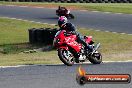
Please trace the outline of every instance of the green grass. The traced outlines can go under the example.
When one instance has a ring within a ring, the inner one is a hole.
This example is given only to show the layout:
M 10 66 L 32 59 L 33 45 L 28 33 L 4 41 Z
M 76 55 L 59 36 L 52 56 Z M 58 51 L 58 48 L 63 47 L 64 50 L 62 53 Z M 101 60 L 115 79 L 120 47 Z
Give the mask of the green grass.
M 8 19 L 4 18 L 0 18 L 0 65 L 10 65 L 35 64 L 53 64 L 62 62 L 58 59 L 57 52 L 56 50 L 52 50 L 47 52 L 27 53 L 22 53 L 22 51 L 41 47 L 43 46 L 38 46 L 29 44 L 28 41 L 28 29 L 33 28 L 42 28 L 49 27 L 49 26 L 49 25 L 33 23 L 32 22 L 28 22 L 16 20 Z M 98 31 L 98 32 L 93 30 L 78 28 L 79 29 L 78 31 L 82 33 L 84 35 L 92 35 L 95 42 L 100 42 L 101 44 L 100 52 L 103 54 L 103 60 L 112 61 L 116 61 L 120 60 L 124 61 L 127 60 L 131 60 L 132 54 L 132 36 L 130 35 L 124 34 L 116 34 L 108 32 Z M 51 26 L 51 24 L 50 27 L 54 27 L 55 26 Z
M 27 54 L 23 53 L 15 54 L 7 54 L 9 55 L 5 54 L 0 54 L 0 66 L 7 66 L 22 65 L 26 65 L 41 64 L 53 64 L 60 63 L 62 62 L 58 59 L 57 54 L 57 52 L 55 51 L 51 51 L 47 52 L 43 52 L 33 53 Z
M 33 28 L 45 28 L 49 27 L 49 26 L 53 28 L 53 26 L 49 25 L 45 25 L 33 23 L 29 22 L 21 21 L 14 20 L 1 18 L 0 21 L 0 45 L 11 44 L 15 44 L 20 43 L 18 44 L 23 43 L 27 43 L 29 41 L 28 38 L 28 29 Z
M 49 25 L 45 25 L 39 24 L 28 22 L 13 20 L 1 18 L 0 21 L 0 48 L 1 46 L 0 52 L 7 53 L 5 54 L 12 53 L 20 52 L 22 51 L 31 49 L 36 48 L 38 48 L 42 46 L 43 45 L 32 45 L 27 42 L 29 41 L 28 38 L 29 40 L 28 35 L 28 29 L 33 28 L 48 28 L 49 26 Z M 54 27 L 50 25 L 51 28 L 52 28 Z
M 122 3 L 118 4 L 120 3 L 116 4 L 118 3 L 112 4 L 108 3 L 110 4 L 106 4 L 102 3 L 104 4 L 86 4 L 83 6 L 81 6 L 87 10 L 97 11 L 108 12 L 119 13 L 132 14 L 132 4 L 127 3 L 127 4 Z
M 82 9 L 90 11 L 97 11 L 108 12 L 119 13 L 132 14 L 132 4 L 130 3 L 45 3 L 31 2 L 0 2 L 0 4 L 5 4 L 5 5 L 9 4 L 16 5 L 26 5 L 33 6 L 37 6 L 50 7 L 48 6 L 54 7 L 58 7 L 59 5 L 71 8 Z

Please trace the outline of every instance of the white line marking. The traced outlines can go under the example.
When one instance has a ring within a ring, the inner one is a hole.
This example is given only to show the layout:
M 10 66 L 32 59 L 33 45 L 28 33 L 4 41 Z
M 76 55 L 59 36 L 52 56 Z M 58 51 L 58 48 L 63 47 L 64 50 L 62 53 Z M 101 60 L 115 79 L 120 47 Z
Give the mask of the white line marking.
M 56 64 L 43 64 L 31 65 L 22 65 L 10 66 L 0 66 L 0 68 L 16 68 L 21 67 L 34 66 L 40 66 L 53 65 L 65 65 L 63 63 L 60 63 Z M 103 61 L 103 63 L 123 63 L 132 62 L 132 60 L 128 60 L 124 61 Z M 79 65 L 84 64 L 91 64 L 91 62 L 85 62 L 81 63 L 74 63 L 77 64 L 81 64 Z
M 16 6 L 14 5 L 6 5 L 9 6 Z
M 26 7 L 39 8 L 46 8 L 44 7 L 31 6 L 25 6 L 13 5 L 6 5 L 0 4 L 0 5 L 7 6 L 13 6 L 22 7 Z M 119 13 L 107 12 L 95 11 L 89 11 L 91 12 L 99 12 L 109 14 L 117 14 L 121 15 L 122 14 L 126 14 L 124 13 Z M 78 10 L 81 11 L 87 11 L 89 10 Z M 52 9 L 58 9 L 56 8 L 49 8 Z M 128 15 L 132 15 L 132 14 L 128 14 Z
M 50 24 L 50 25 L 54 26 L 58 24 Z M 47 24 L 48 24 L 48 23 L 47 22 Z
M 122 34 L 127 34 L 125 33 L 119 33 Z
M 97 31 L 102 31 L 100 30 L 94 30 Z
M 55 25 L 57 24 L 52 24 L 40 22 L 27 20 L 23 19 L 14 18 L 10 17 L 2 17 L 0 18 L 5 18 L 18 20 L 22 21 L 35 23 L 42 24 L 44 24 Z M 116 33 L 119 34 L 123 34 L 130 35 L 131 37 L 132 34 L 120 33 L 116 32 L 104 31 L 105 32 L 115 33 L 116 35 Z M 96 31 L 102 31 L 100 30 L 93 30 Z M 94 29 L 90 29 L 88 30 L 92 30 Z
M 0 18 L 5 18 L 18 20 L 22 21 L 35 23 L 42 24 L 55 25 L 57 24 L 51 24 L 39 22 L 27 20 L 15 18 L 7 17 L 2 17 Z
M 95 13 L 100 11 L 92 11 L 90 12 L 95 12 Z
M 128 35 L 132 35 L 132 34 L 126 34 Z
M 36 8 L 43 9 L 41 8 L 46 8 L 48 7 L 43 7 L 31 6 L 27 6 L 23 5 L 25 6 L 21 5 L 6 5 L 0 4 L 0 5 L 7 6 L 12 6 L 10 7 L 15 6 L 20 7 L 24 8 L 22 7 L 26 8 L 24 7 L 29 8 Z M 58 9 L 56 8 L 48 8 L 51 9 Z
M 112 12 L 105 12 L 103 13 L 109 14 Z
M 14 66 L 0 66 L 0 68 L 12 68 L 10 67 L 15 68 L 21 67 L 28 66 L 30 65 L 18 65 Z
M 21 7 L 29 7 L 27 6 L 18 6 Z
M 124 14 L 122 13 L 114 13 L 117 14 Z
M 104 63 L 123 63 L 132 62 L 132 60 L 128 60 L 124 61 L 101 61 Z M 92 62 L 83 62 L 82 64 L 90 64 Z M 59 63 L 57 64 L 52 64 L 55 65 L 63 65 L 63 63 Z M 76 64 L 80 64 L 82 63 L 74 63 Z
M 104 31 L 107 32 L 111 32 L 109 31 Z
M 43 7 L 35 7 L 38 8 L 45 8 Z
M 114 33 L 118 33 L 116 32 L 111 32 Z
M 103 61 L 103 62 L 107 63 L 116 62 L 114 63 L 118 62 L 116 63 L 120 62 L 118 63 L 123 62 L 132 62 L 132 60 L 127 60 L 125 61 Z
M 79 10 L 82 11 L 88 11 L 86 10 Z

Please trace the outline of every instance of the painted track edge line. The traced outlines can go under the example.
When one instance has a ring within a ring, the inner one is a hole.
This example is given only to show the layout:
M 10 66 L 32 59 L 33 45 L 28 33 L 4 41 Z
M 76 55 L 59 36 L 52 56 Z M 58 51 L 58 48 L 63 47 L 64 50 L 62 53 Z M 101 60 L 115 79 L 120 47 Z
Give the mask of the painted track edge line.
M 43 64 L 29 65 L 23 65 L 9 66 L 0 66 L 0 70 L 2 68 L 16 68 L 21 67 L 34 66 L 48 66 L 61 65 L 65 65 L 63 63 L 59 63 L 57 64 Z M 132 60 L 129 60 L 125 61 L 103 61 L 103 63 L 123 63 L 132 62 Z M 76 63 L 75 64 L 75 65 L 88 64 L 90 64 L 90 62 L 85 62 L 83 63 L 78 63 L 80 64 Z
M 109 12 L 105 11 L 107 12 L 103 11 L 105 12 L 101 11 L 95 11 L 97 10 L 93 11 L 83 10 L 77 10 L 79 11 L 88 12 L 101 13 L 107 14 L 111 14 L 124 15 L 122 14 L 132 15 L 132 14 L 122 13 L 116 12 L 118 13 Z M 21 5 L 6 5 L 0 4 L 0 5 L 7 6 L 13 6 L 22 7 L 26 8 L 24 7 L 28 8 L 30 7 L 33 8 L 41 8 L 39 9 L 44 8 L 46 7 L 31 6 Z M 56 8 L 47 8 L 50 9 L 58 9 Z
M 23 19 L 16 18 L 10 17 L 6 17 L 2 16 L 1 18 L 5 18 L 12 19 L 19 20 L 27 22 L 31 22 L 41 24 L 47 24 L 55 26 L 57 24 L 52 24 L 40 22 L 27 20 Z M 124 32 L 118 33 L 119 32 L 106 31 L 100 30 L 88 29 L 90 30 L 99 31 L 108 32 L 116 34 L 120 34 L 124 35 L 124 34 L 132 36 L 132 34 L 122 33 Z
M 17 20 L 28 22 L 36 23 L 41 24 L 46 24 L 53 25 L 57 25 L 55 24 L 44 23 L 42 22 L 34 21 L 22 19 L 11 17 L 7 17 L 1 16 L 0 18 L 4 18 Z

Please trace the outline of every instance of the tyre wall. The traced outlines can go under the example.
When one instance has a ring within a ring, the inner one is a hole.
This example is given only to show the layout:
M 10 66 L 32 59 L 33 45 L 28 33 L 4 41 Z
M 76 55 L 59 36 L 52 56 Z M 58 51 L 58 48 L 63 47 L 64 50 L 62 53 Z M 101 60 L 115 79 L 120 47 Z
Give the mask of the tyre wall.
M 58 30 L 55 28 L 56 29 L 46 28 L 39 28 L 35 29 L 37 28 L 32 28 L 28 30 L 29 34 L 29 42 L 32 44 L 37 43 L 41 43 L 46 45 L 50 45 L 54 43 L 53 42 L 54 37 Z

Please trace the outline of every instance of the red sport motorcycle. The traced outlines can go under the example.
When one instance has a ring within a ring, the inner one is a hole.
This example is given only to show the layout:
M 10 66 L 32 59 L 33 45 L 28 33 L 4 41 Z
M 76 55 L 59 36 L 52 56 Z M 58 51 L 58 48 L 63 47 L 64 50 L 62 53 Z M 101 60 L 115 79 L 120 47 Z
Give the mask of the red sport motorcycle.
M 58 55 L 60 59 L 64 64 L 68 66 L 72 66 L 75 62 L 77 63 L 84 62 L 88 60 L 92 63 L 95 64 L 100 64 L 102 61 L 102 57 L 101 53 L 100 53 L 96 50 L 99 48 L 100 44 L 99 42 L 96 46 L 94 46 L 94 42 L 92 40 L 92 36 L 84 36 L 84 38 L 87 44 L 88 43 L 92 48 L 93 46 L 93 51 L 89 53 L 88 54 L 86 49 L 85 51 L 84 45 L 78 42 L 77 41 L 77 36 L 71 33 L 68 33 L 64 30 L 59 30 L 56 34 L 54 39 L 53 44 L 57 49 L 58 51 Z

